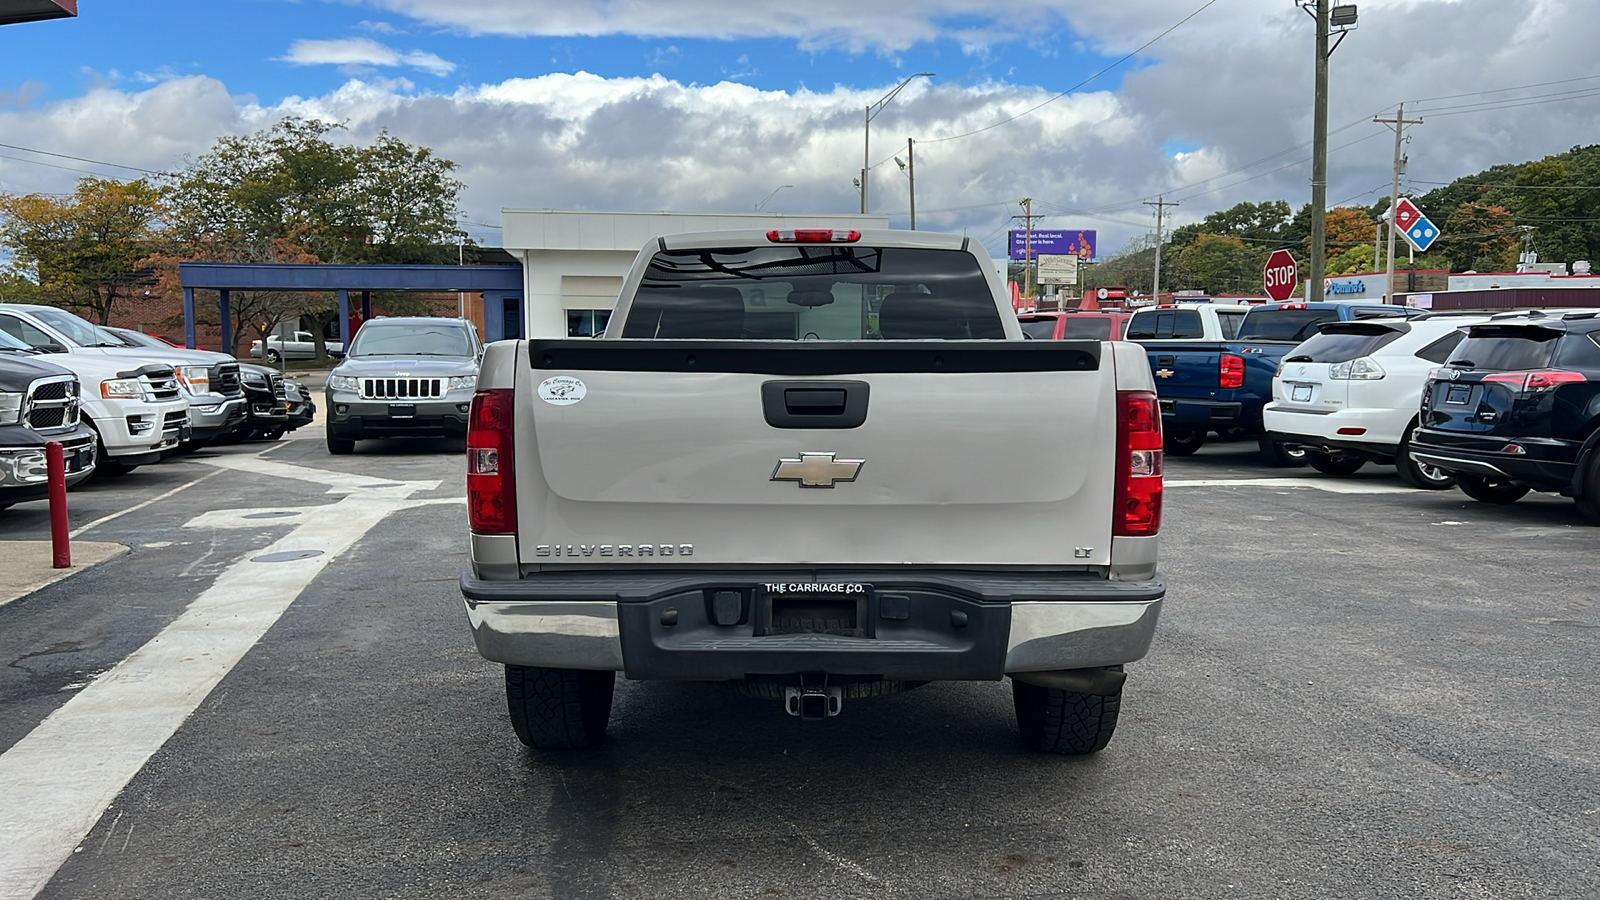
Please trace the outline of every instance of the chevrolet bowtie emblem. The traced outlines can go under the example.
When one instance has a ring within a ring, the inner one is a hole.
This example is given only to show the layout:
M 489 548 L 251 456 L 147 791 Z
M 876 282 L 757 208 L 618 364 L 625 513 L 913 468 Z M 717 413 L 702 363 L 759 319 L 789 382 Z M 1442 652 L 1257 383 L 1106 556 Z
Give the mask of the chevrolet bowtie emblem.
M 803 452 L 798 459 L 781 459 L 772 476 L 771 481 L 797 481 L 802 488 L 833 488 L 838 481 L 854 482 L 863 464 L 864 460 L 835 459 L 835 452 Z
M 1163 368 L 1156 370 L 1154 374 L 1158 377 L 1163 378 L 1170 378 L 1174 374 L 1173 370 Z

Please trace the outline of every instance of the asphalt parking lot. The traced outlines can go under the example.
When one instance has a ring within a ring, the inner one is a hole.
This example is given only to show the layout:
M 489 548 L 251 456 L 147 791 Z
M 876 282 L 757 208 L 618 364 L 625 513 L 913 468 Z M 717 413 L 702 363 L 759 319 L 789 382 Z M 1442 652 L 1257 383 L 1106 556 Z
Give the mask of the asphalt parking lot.
M 81 535 L 130 550 L 0 609 L 0 791 L 30 786 L 50 800 L 38 760 L 73 766 L 91 781 L 122 766 L 129 776 L 86 834 L 56 847 L 74 823 L 42 820 L 27 867 L 0 870 L 0 898 L 35 896 L 22 875 L 48 881 L 37 897 L 456 897 L 1353 898 L 1584 897 L 1600 895 L 1600 743 L 1596 537 L 1567 500 L 1533 495 L 1508 508 L 1407 489 L 1383 466 L 1344 479 L 1255 466 L 1252 444 L 1215 444 L 1169 464 L 1162 563 L 1169 599 L 1151 656 L 1131 667 L 1120 729 L 1108 750 L 1088 759 L 1041 758 L 1018 746 L 1006 684 L 931 685 L 891 699 L 851 701 L 838 719 L 805 724 L 713 685 L 620 682 L 607 747 L 568 755 L 532 755 L 515 740 L 505 716 L 500 672 L 473 651 L 455 581 L 464 563 L 463 473 L 450 441 L 363 445 L 357 456 L 331 457 L 311 427 L 281 442 L 204 451 L 72 493 L 75 529 L 130 507 Z M 81 736 L 71 703 L 103 689 L 124 709 L 124 732 Z M 43 536 L 43 503 L 0 512 L 0 539 Z M 229 604 L 253 595 L 283 598 L 273 615 L 251 619 Z M 323 551 L 276 564 L 258 557 Z M 196 633 L 212 651 L 186 653 Z

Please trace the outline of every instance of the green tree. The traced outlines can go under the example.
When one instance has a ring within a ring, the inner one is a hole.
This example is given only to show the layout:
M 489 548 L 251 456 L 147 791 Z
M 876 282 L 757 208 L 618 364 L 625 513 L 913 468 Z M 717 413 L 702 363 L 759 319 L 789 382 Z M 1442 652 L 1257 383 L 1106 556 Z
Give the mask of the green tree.
M 105 325 L 118 301 L 129 297 L 137 284 L 146 277 L 142 262 L 157 249 L 158 237 L 154 227 L 163 210 L 160 189 L 144 179 L 126 182 L 91 177 L 80 179 L 72 195 L 0 195 L 0 239 L 11 252 L 11 277 L 23 277 L 37 285 L 37 299 L 86 312 Z
M 1286 245 L 1285 236 L 1291 221 L 1291 211 L 1287 201 L 1278 200 L 1259 203 L 1241 202 L 1226 210 L 1213 213 L 1199 223 L 1178 227 L 1172 233 L 1172 246 L 1180 251 L 1203 234 L 1233 237 L 1245 243 L 1257 243 L 1270 249 Z
M 1177 254 L 1173 287 L 1199 289 L 1211 294 L 1242 294 L 1259 293 L 1262 268 L 1271 252 L 1269 248 L 1246 244 L 1240 237 L 1203 234 Z
M 301 253 L 324 263 L 454 263 L 466 236 L 457 227 L 462 182 L 453 177 L 455 163 L 382 132 L 370 146 L 340 143 L 331 139 L 343 126 L 291 117 L 250 135 L 224 137 L 168 180 L 172 228 L 189 258 L 266 262 Z M 327 298 L 302 296 L 309 305 L 302 312 L 325 324 L 337 315 Z M 319 358 L 325 353 L 320 328 L 315 328 Z

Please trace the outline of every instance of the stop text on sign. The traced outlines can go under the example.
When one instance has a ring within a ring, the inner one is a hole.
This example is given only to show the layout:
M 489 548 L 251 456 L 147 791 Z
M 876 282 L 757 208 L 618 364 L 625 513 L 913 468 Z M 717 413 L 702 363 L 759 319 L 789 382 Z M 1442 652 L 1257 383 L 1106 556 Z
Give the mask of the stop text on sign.
M 1284 285 L 1293 285 L 1296 280 L 1297 267 L 1293 264 L 1270 267 L 1266 269 L 1265 281 L 1268 288 Z

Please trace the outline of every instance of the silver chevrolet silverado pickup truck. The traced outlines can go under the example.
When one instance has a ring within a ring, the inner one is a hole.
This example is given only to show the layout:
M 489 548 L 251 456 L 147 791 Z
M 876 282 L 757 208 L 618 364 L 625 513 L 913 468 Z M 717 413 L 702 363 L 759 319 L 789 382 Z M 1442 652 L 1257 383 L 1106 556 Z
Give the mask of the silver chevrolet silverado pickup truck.
M 805 720 L 837 715 L 845 702 L 945 680 L 1011 680 L 1019 730 L 1026 744 L 1047 752 L 1083 755 L 1106 747 L 1117 721 L 1127 664 L 1148 652 L 1166 588 L 1156 566 L 1162 490 L 1160 414 L 1143 349 L 1120 342 L 1025 341 L 987 253 L 965 237 L 917 232 L 798 229 L 673 235 L 653 240 L 638 254 L 603 338 L 508 341 L 489 345 L 471 408 L 467 453 L 471 567 L 460 582 L 477 649 L 504 666 L 511 723 L 523 743 L 543 750 L 588 746 L 603 738 L 616 678 L 724 681 Z

